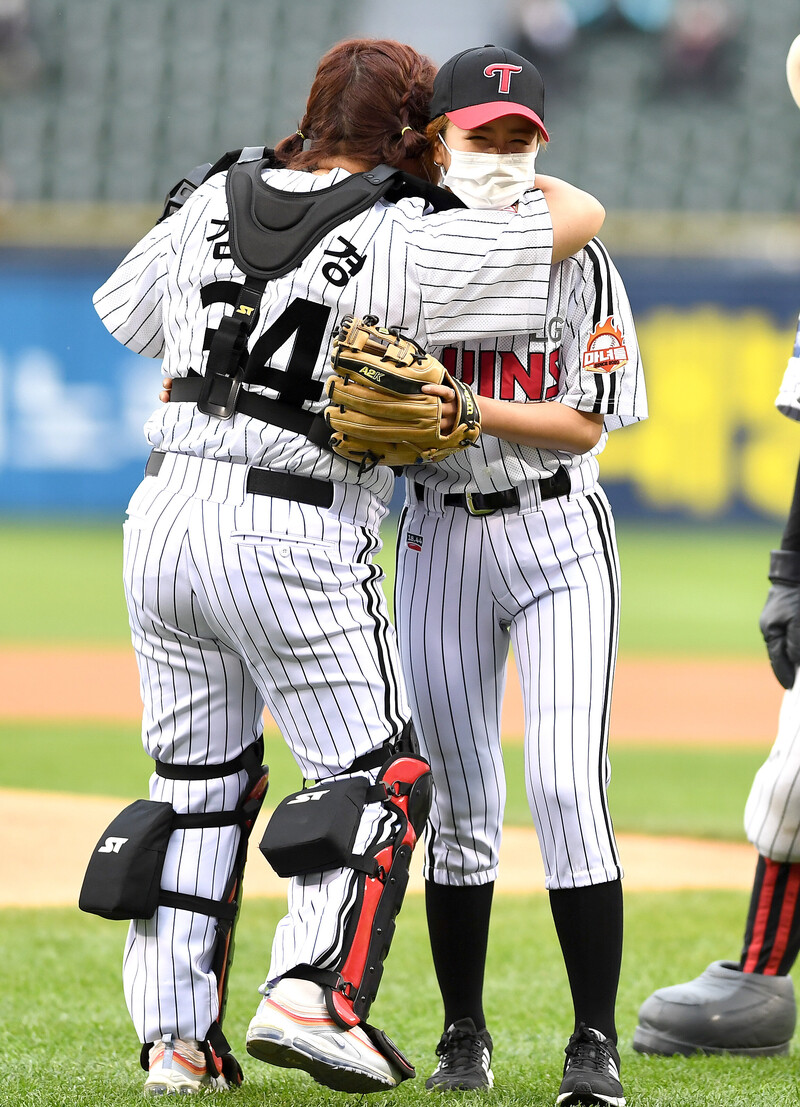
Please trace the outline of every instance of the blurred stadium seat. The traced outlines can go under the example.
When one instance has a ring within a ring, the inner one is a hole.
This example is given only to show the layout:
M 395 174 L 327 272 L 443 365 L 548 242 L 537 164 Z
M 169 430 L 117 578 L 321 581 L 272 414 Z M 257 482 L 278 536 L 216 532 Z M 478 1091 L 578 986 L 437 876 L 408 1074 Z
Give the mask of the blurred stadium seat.
M 333 41 L 357 32 L 358 0 L 67 0 L 29 0 L 29 35 L 40 60 L 38 75 L 17 88 L 6 86 L 0 102 L 0 170 L 12 199 L 19 202 L 158 203 L 172 183 L 191 167 L 238 146 L 279 139 L 294 129 L 318 58 Z M 669 69 L 668 30 L 651 35 L 620 27 L 580 28 L 567 58 L 532 54 L 551 89 L 546 110 L 553 141 L 539 163 L 543 171 L 573 179 L 600 197 L 609 211 L 652 211 L 794 213 L 800 204 L 800 119 L 786 87 L 784 65 L 787 46 L 800 29 L 796 0 L 674 0 L 678 3 L 723 3 L 735 27 L 728 67 L 712 88 L 695 71 Z M 537 0 L 530 0 L 528 22 L 535 17 Z
M 348 34 L 349 0 L 333 3 L 322 0 L 68 0 L 29 0 L 29 33 L 42 59 L 37 81 L 7 90 L 0 100 L 0 167 L 10 181 L 14 201 L 157 202 L 177 179 L 194 166 L 243 145 L 279 139 L 294 129 L 319 57 L 334 42 Z

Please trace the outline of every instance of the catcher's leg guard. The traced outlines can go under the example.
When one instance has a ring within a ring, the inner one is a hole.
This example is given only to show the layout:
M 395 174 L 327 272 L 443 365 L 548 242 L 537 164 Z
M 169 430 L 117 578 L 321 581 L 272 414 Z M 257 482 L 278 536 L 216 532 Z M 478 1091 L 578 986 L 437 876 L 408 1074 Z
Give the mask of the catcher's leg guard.
M 401 1079 L 414 1075 L 414 1069 L 397 1050 L 382 1031 L 370 1026 L 365 1020 L 375 998 L 383 971 L 383 964 L 395 931 L 395 918 L 401 907 L 408 881 L 411 855 L 429 813 L 431 800 L 431 776 L 429 764 L 416 754 L 400 753 L 389 759 L 380 770 L 376 784 L 368 790 L 366 802 L 381 802 L 397 817 L 397 830 L 393 840 L 387 846 L 385 838 L 371 851 L 353 859 L 353 867 L 359 870 L 357 901 L 343 938 L 340 967 L 326 969 L 302 964 L 285 975 L 314 981 L 324 986 L 327 1008 L 333 1020 L 344 1029 L 360 1025 L 369 1035 L 374 1044 L 402 1072 Z
M 198 1047 L 205 1058 L 209 1076 L 221 1087 L 238 1087 L 243 1082 L 243 1073 L 222 1030 L 222 1022 L 226 1007 L 229 973 L 233 958 L 235 928 L 240 908 L 242 884 L 249 838 L 267 792 L 269 778 L 268 769 L 262 763 L 264 748 L 262 737 L 231 762 L 194 768 L 155 762 L 158 775 L 175 779 L 211 779 L 244 769 L 247 773 L 247 787 L 234 811 L 191 815 L 176 816 L 174 827 L 183 828 L 238 824 L 241 831 L 237 852 L 224 896 L 220 901 L 213 901 L 182 893 L 160 892 L 159 904 L 208 914 L 217 918 L 216 937 L 211 966 L 217 980 L 219 1012 Z M 148 1069 L 151 1043 L 144 1043 L 140 1059 L 142 1068 Z

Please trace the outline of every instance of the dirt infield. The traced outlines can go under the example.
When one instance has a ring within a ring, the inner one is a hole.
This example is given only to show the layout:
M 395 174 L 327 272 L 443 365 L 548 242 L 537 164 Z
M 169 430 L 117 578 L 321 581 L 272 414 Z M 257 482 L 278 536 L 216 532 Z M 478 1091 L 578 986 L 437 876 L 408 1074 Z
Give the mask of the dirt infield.
M 75 906 L 87 861 L 102 831 L 127 801 L 110 798 L 52 793 L 46 794 L 0 789 L 0 853 L 3 857 L 4 880 L 0 884 L 0 907 Z M 687 888 L 719 888 L 750 889 L 755 855 L 751 846 L 726 843 L 711 844 L 676 838 L 664 839 L 633 835 L 619 835 L 619 847 L 626 874 L 625 887 L 629 890 L 661 890 Z M 501 849 L 501 873 L 496 887 L 499 893 L 543 892 L 543 871 L 534 831 L 523 828 L 506 828 Z M 248 897 L 286 896 L 286 881 L 277 877 L 254 848 L 247 872 L 246 884 Z M 421 850 L 415 854 L 409 891 L 421 892 Z M 269 813 L 263 810 L 254 831 L 254 843 L 260 840 Z
M 766 752 L 773 739 L 781 692 L 766 663 L 745 661 L 623 660 L 619 663 L 612 716 L 612 743 L 681 742 L 763 745 Z M 125 802 L 112 798 L 0 790 L 0 849 L 7 878 L 0 885 L 0 906 L 75 906 L 86 861 L 101 831 Z M 0 719 L 101 719 L 127 722 L 140 718 L 137 669 L 130 650 L 71 650 L 1 649 L 0 668 L 5 676 Z M 619 843 L 628 889 L 729 888 L 750 889 L 755 853 L 749 845 L 620 835 Z M 504 834 L 498 892 L 515 893 L 542 891 L 544 878 L 534 831 L 509 827 Z M 285 895 L 285 885 L 257 855 L 247 870 L 249 896 Z M 503 733 L 511 742 L 522 735 L 522 700 L 515 672 L 510 672 L 503 714 Z M 421 890 L 420 857 L 416 856 L 410 890 Z
M 615 686 L 611 733 L 613 742 L 722 742 L 730 744 L 771 744 L 782 692 L 766 661 L 621 658 L 619 662 Z M 4 675 L 4 687 L 0 705 L 0 718 L 84 719 L 132 720 L 140 717 L 138 674 L 131 649 L 56 649 L 0 648 L 0 670 Z M 522 735 L 522 699 L 513 663 L 510 667 L 503 716 L 503 733 L 512 739 Z

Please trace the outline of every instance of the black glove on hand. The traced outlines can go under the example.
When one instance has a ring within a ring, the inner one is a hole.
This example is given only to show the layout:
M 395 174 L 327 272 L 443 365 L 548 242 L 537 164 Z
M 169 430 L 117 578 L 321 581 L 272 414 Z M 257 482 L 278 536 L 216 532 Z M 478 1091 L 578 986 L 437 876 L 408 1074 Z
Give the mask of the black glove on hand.
M 780 684 L 786 689 L 793 688 L 800 659 L 800 552 L 789 550 L 771 551 L 769 578 L 772 583 L 759 622 L 761 633 L 765 640 L 772 669 Z

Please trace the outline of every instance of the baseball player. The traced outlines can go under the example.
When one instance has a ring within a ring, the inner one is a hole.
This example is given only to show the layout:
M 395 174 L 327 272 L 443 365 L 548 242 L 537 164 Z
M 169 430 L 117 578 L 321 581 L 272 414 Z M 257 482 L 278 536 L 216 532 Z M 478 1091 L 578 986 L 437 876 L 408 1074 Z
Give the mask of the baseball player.
M 259 747 L 263 709 L 268 706 L 310 787 L 278 807 L 269 825 L 271 857 L 290 880 L 288 913 L 276 929 L 262 1000 L 247 1032 L 247 1052 L 272 1064 L 303 1069 L 326 1087 L 359 1092 L 391 1087 L 414 1072 L 387 1036 L 366 1022 L 405 885 L 402 871 L 425 816 L 428 765 L 417 756 L 378 567 L 372 561 L 395 478 L 386 465 L 367 471 L 330 453 L 320 419 L 332 337 L 343 314 L 379 313 L 422 342 L 438 344 L 542 328 L 551 256 L 567 256 L 595 232 L 604 214 L 595 199 L 565 185 L 530 194 L 515 212 L 433 211 L 390 166 L 413 167 L 424 145 L 433 66 L 409 47 L 392 41 L 356 40 L 339 44 L 322 58 L 298 132 L 277 146 L 278 168 L 260 147 L 209 178 L 137 244 L 93 297 L 108 331 L 133 351 L 159 359 L 174 382 L 170 402 L 155 411 L 144 428 L 152 450 L 143 481 L 130 499 L 124 531 L 124 583 L 144 705 L 143 742 L 155 763 L 145 815 L 173 813 L 156 912 L 133 914 L 122 968 L 126 1001 L 141 1042 L 146 1094 L 187 1093 L 238 1084 L 242 1077 L 220 1029 L 247 822 L 244 811 L 264 789 Z M 386 199 L 389 184 L 401 192 L 395 204 Z
M 744 824 L 747 837 L 759 852 L 746 921 L 743 946 L 739 961 L 714 961 L 699 977 L 686 983 L 659 989 L 642 1004 L 632 1045 L 640 1052 L 666 1055 L 727 1052 L 752 1055 L 787 1054 L 796 1023 L 796 1005 L 790 971 L 800 950 L 800 683 L 795 679 L 800 659 L 800 469 L 780 549 L 771 553 L 769 576 L 771 586 L 759 621 L 774 674 L 786 691 L 781 705 L 776 739 L 768 757 L 755 776 L 745 808 Z M 800 320 L 795 343 L 776 401 L 777 408 L 788 417 L 800 421 Z M 786 69 L 790 92 L 800 108 L 800 35 L 790 44 Z
M 622 283 L 602 244 L 595 240 L 552 270 L 544 326 L 522 335 L 443 343 L 436 355 L 478 394 L 483 432 L 476 446 L 436 464 L 406 469 L 407 498 L 399 529 L 395 611 L 403 670 L 420 743 L 433 770 L 434 794 L 424 856 L 427 913 L 435 967 L 444 1003 L 444 1033 L 436 1049 L 440 1062 L 425 1087 L 442 1090 L 492 1087 L 491 1042 L 482 1005 L 484 966 L 506 791 L 500 736 L 500 719 L 509 644 L 513 644 L 524 695 L 527 791 L 544 861 L 552 911 L 567 970 L 576 1015 L 557 1103 L 624 1105 L 614 1017 L 622 940 L 622 874 L 607 804 L 609 710 L 617 647 L 619 572 L 612 512 L 598 481 L 598 456 L 611 430 L 646 418 L 646 396 L 633 320 Z M 532 63 L 506 49 L 489 46 L 462 51 L 444 64 L 435 78 L 429 133 L 442 182 L 472 207 L 506 208 L 534 184 L 536 151 L 545 140 L 543 81 Z

